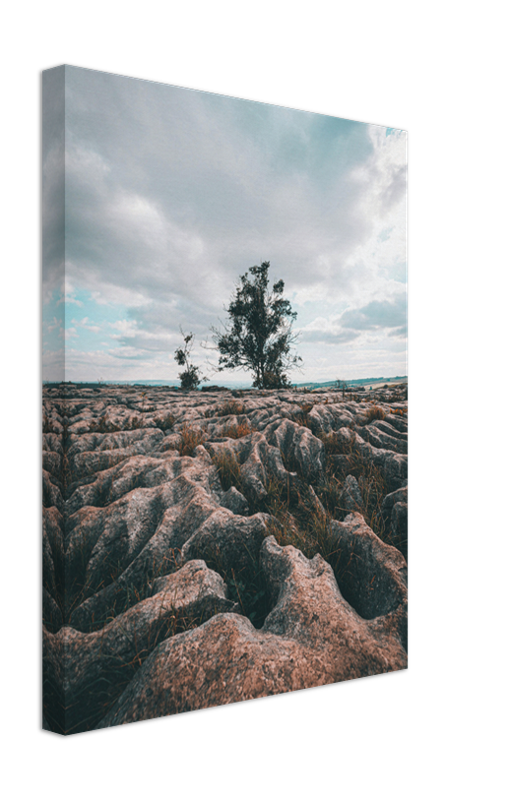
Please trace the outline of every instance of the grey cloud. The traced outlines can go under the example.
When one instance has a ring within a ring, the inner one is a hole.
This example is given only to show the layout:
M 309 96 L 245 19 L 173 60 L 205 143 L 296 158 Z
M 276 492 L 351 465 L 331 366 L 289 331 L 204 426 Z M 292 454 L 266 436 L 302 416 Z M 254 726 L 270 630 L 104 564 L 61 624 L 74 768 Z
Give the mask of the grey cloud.
M 63 291 L 65 246 L 64 231 L 64 167 L 65 163 L 64 114 L 64 68 L 60 67 L 43 72 L 42 90 L 43 98 L 42 138 L 42 243 L 43 299 L 48 300 L 53 291 Z
M 66 66 L 65 132 L 66 136 L 65 220 L 67 275 L 74 290 L 88 290 L 96 300 L 124 307 L 132 328 L 113 331 L 120 359 L 152 359 L 158 352 L 165 361 L 168 350 L 178 345 L 180 325 L 196 334 L 197 344 L 209 335 L 210 326 L 226 320 L 226 307 L 239 277 L 251 266 L 270 259 L 273 280 L 283 278 L 292 304 L 323 302 L 328 308 L 313 313 L 336 314 L 336 325 L 302 332 L 302 342 L 342 345 L 358 340 L 361 331 L 380 327 L 401 328 L 405 321 L 400 310 L 373 303 L 347 313 L 338 321 L 334 298 L 348 299 L 350 291 L 370 282 L 374 267 L 362 251 L 374 229 L 373 216 L 397 202 L 405 188 L 404 169 L 379 167 L 368 125 Z M 60 262 L 51 248 L 63 240 L 62 173 L 49 147 L 44 156 L 47 172 L 47 262 L 56 274 Z
M 297 289 L 332 278 L 340 290 L 352 281 L 352 275 L 343 271 L 344 262 L 355 246 L 369 234 L 371 224 L 360 208 L 364 185 L 350 175 L 350 170 L 372 151 L 367 126 L 315 115 L 67 67 L 66 125 L 68 156 L 66 195 L 66 224 L 69 277 L 81 285 L 126 286 L 154 300 L 169 302 L 182 294 L 219 312 L 237 276 L 262 259 L 270 259 L 277 274 Z
M 408 327 L 409 326 L 405 325 L 401 327 L 390 331 L 388 335 L 392 337 L 404 337 L 406 338 L 408 334 Z
M 350 342 L 356 339 L 360 336 L 360 333 L 349 330 L 338 330 L 337 332 L 328 330 L 311 330 L 302 332 L 302 341 L 329 344 L 342 344 Z
M 406 164 L 395 167 L 391 172 L 390 181 L 384 191 L 381 198 L 383 207 L 388 210 L 403 198 L 406 192 L 407 180 L 407 169 Z
M 357 330 L 371 330 L 379 328 L 396 328 L 406 324 L 407 313 L 406 294 L 402 293 L 391 300 L 373 301 L 361 308 L 349 310 L 343 313 L 341 320 L 342 327 Z
M 140 361 L 145 360 L 145 352 L 132 352 L 126 353 L 120 348 L 114 350 L 110 350 L 109 353 L 110 356 L 116 359 L 125 360 L 132 361 L 130 360 Z
M 135 321 L 140 329 L 153 333 L 168 333 L 169 329 L 178 330 L 180 323 L 185 327 L 190 325 L 197 336 L 202 336 L 209 330 L 211 325 L 216 325 L 219 318 L 226 318 L 227 314 L 222 308 L 216 312 L 208 308 L 205 301 L 193 301 L 188 298 L 178 297 L 171 303 L 151 302 L 143 306 L 129 310 L 129 318 Z
M 299 333 L 302 341 L 329 344 L 343 344 L 352 342 L 360 337 L 362 333 L 377 330 L 388 329 L 388 336 L 400 337 L 406 335 L 406 294 L 401 293 L 391 300 L 373 301 L 362 307 L 345 311 L 339 318 L 325 319 L 319 318 L 305 328 L 301 329 Z

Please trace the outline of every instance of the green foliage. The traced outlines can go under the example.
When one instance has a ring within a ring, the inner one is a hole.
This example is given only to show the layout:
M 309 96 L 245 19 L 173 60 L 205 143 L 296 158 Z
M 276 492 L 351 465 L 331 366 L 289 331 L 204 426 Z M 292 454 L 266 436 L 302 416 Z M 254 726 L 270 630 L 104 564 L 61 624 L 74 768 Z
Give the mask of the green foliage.
M 283 373 L 279 373 L 275 371 L 266 371 L 263 377 L 259 382 L 259 387 L 256 382 L 254 384 L 256 388 L 273 389 L 291 387 L 291 383 L 287 376 Z
M 213 328 L 215 344 L 219 352 L 219 371 L 240 368 L 252 373 L 254 387 L 271 389 L 290 386 L 286 371 L 299 364 L 302 360 L 299 356 L 292 354 L 291 349 L 297 338 L 292 333 L 292 323 L 297 314 L 291 310 L 290 302 L 283 298 L 284 282 L 279 279 L 270 290 L 268 274 L 270 262 L 264 262 L 259 266 L 253 266 L 240 278 L 240 282 L 228 307 L 229 325 L 223 333 Z
M 184 339 L 184 346 L 175 350 L 174 358 L 178 365 L 186 368 L 178 375 L 181 382 L 181 389 L 186 390 L 196 390 L 201 382 L 208 380 L 208 377 L 201 377 L 202 372 L 200 368 L 190 362 L 190 357 L 195 337 L 193 333 L 185 334 L 181 327 L 181 332 Z

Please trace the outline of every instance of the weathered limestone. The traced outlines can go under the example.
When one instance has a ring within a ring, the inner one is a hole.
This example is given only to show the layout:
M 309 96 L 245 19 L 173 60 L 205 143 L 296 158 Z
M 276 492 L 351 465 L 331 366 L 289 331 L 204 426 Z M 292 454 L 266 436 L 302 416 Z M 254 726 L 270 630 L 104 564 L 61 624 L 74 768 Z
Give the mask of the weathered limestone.
M 388 540 L 393 544 L 401 548 L 406 558 L 406 541 L 408 521 L 408 488 L 405 486 L 387 495 L 382 503 L 382 512 L 388 531 Z
M 363 502 L 358 482 L 354 476 L 348 475 L 345 480 L 344 486 L 340 498 L 340 502 L 343 509 L 348 512 L 362 510 Z
M 242 493 L 237 490 L 233 485 L 224 494 L 221 501 L 222 505 L 232 511 L 235 515 L 246 516 L 249 514 L 249 506 L 248 502 Z
M 101 630 L 94 633 L 82 633 L 71 627 L 63 627 L 55 634 L 46 633 L 46 650 L 51 667 L 56 673 L 57 667 L 51 654 L 59 653 L 62 660 L 62 683 L 65 708 L 65 728 L 72 733 L 83 729 L 84 715 L 88 718 L 101 714 L 101 706 L 109 692 L 104 688 L 95 693 L 94 686 L 121 679 L 121 673 L 131 674 L 158 642 L 179 630 L 182 626 L 193 627 L 202 623 L 212 615 L 236 608 L 235 604 L 226 598 L 226 587 L 221 577 L 207 567 L 204 561 L 191 561 L 174 573 L 154 582 L 154 595 L 138 603 L 106 624 Z
M 272 536 L 264 540 L 261 550 L 261 563 L 275 603 L 261 631 L 257 631 L 247 619 L 236 614 L 219 614 L 197 629 L 177 635 L 158 646 L 98 727 L 102 727 L 301 689 L 403 668 L 406 664 L 406 654 L 401 642 L 396 612 L 371 622 L 364 619 L 343 599 L 330 566 L 318 554 L 310 561 L 293 547 L 280 548 Z
M 406 667 L 406 532 L 407 516 L 406 461 L 406 406 L 397 392 L 378 404 L 386 418 L 369 421 L 370 403 L 331 392 L 184 392 L 163 388 L 63 386 L 45 389 L 43 452 L 43 584 L 45 721 L 48 729 L 69 733 L 329 683 Z M 333 569 L 318 553 L 309 560 L 293 546 L 280 547 L 270 533 L 275 530 L 272 501 L 281 486 L 283 500 L 301 502 L 321 520 L 326 514 L 320 488 L 332 469 L 341 482 L 338 515 L 329 525 L 336 555 Z M 368 527 L 360 462 L 378 469 L 387 493 L 378 514 L 385 543 Z M 250 597 L 263 595 L 267 604 L 253 626 L 239 596 L 239 580 Z

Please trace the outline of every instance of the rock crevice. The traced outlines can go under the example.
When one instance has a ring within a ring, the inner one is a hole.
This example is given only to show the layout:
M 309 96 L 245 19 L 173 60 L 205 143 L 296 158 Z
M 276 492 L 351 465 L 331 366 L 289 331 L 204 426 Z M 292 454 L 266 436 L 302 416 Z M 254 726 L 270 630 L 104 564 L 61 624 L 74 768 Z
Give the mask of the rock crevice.
M 332 392 L 247 392 L 240 398 L 227 391 L 185 392 L 155 387 L 81 387 L 68 384 L 43 390 L 43 541 L 44 713 L 47 730 L 71 733 L 405 668 L 406 664 L 406 406 L 397 390 L 377 405 Z

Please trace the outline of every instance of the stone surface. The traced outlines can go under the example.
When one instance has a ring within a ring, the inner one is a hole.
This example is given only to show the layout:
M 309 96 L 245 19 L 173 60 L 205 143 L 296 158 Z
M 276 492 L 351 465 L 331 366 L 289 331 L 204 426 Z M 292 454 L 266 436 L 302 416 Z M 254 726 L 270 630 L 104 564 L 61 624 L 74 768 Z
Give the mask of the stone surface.
M 257 631 L 246 618 L 235 614 L 219 614 L 198 629 L 175 636 L 157 647 L 106 717 L 98 724 L 99 728 L 170 714 L 266 696 L 404 668 L 406 664 L 406 654 L 400 638 L 396 605 L 393 613 L 371 622 L 363 619 L 341 595 L 331 567 L 318 554 L 310 561 L 293 547 L 280 548 L 272 536 L 264 540 L 261 550 L 262 567 L 275 604 L 262 629 Z
M 358 482 L 354 476 L 348 475 L 345 480 L 343 488 L 340 497 L 340 502 L 341 506 L 344 510 L 349 512 L 362 509 L 363 502 Z
M 406 544 L 408 525 L 408 488 L 405 486 L 397 490 L 386 496 L 383 502 L 381 512 L 383 516 L 388 533 L 388 540 L 393 544 L 401 549 L 406 558 L 407 552 Z
M 43 405 L 43 584 L 45 721 L 48 729 L 71 733 L 143 718 L 224 703 L 404 668 L 406 664 L 406 460 L 406 407 L 401 390 L 373 396 L 386 418 L 368 421 L 373 403 L 336 392 L 256 391 L 232 393 L 228 391 L 185 392 L 163 387 L 65 386 L 45 387 Z M 291 506 L 295 526 L 302 502 L 310 519 L 325 520 L 336 551 L 334 570 L 316 550 L 309 559 L 293 546 L 280 547 L 270 534 L 283 528 L 272 514 Z M 332 479 L 340 487 L 336 518 L 330 519 L 326 485 Z M 372 510 L 368 482 L 371 469 L 378 477 L 379 508 Z

